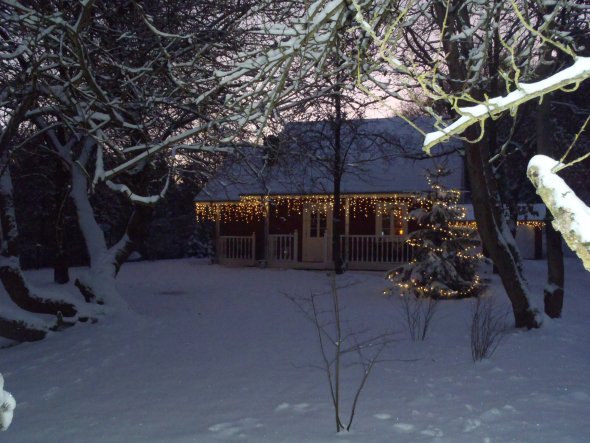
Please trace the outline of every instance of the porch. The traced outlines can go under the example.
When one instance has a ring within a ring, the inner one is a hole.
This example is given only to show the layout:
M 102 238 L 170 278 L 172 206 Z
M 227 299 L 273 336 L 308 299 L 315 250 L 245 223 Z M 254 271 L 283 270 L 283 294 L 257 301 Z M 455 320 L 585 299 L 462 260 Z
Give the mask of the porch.
M 331 239 L 327 234 L 321 237 L 321 247 L 319 253 L 315 253 L 313 259 L 309 259 L 310 255 L 305 253 L 306 246 L 296 230 L 291 234 L 269 234 L 264 243 L 264 259 L 256 259 L 256 248 L 257 242 L 255 233 L 248 236 L 219 236 L 217 241 L 216 256 L 216 262 L 226 265 L 245 266 L 265 265 L 271 267 L 305 269 L 329 269 L 332 265 Z M 399 264 L 408 262 L 412 257 L 412 247 L 405 242 L 405 238 L 393 235 L 343 235 L 340 239 L 341 254 L 347 268 L 353 270 L 387 270 Z

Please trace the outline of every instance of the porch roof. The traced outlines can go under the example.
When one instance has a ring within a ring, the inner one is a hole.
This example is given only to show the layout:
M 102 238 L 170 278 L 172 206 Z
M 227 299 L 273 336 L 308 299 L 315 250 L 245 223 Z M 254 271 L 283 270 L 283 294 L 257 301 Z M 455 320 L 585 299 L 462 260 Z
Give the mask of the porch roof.
M 332 193 L 333 185 L 329 171 L 331 142 L 329 135 L 329 122 L 295 123 L 286 126 L 280 137 L 279 156 L 271 166 L 263 148 L 249 148 L 228 160 L 194 200 L 198 202 L 237 201 L 241 196 L 254 195 L 324 195 Z M 344 132 L 343 147 L 347 153 L 341 188 L 341 194 L 395 194 L 414 193 L 430 189 L 426 180 L 426 170 L 442 164 L 451 172 L 443 181 L 448 188 L 464 189 L 463 162 L 459 154 L 453 153 L 435 158 L 424 158 L 421 152 L 422 135 L 400 118 L 353 120 Z M 433 124 L 427 119 L 421 118 L 414 121 L 417 125 L 427 130 Z M 456 151 L 457 144 L 447 144 L 442 147 L 443 152 Z

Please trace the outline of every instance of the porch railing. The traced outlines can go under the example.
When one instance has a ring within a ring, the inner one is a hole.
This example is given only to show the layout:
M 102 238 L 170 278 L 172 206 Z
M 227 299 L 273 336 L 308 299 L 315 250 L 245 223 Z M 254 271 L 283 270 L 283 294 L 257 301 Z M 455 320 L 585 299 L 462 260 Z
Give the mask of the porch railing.
M 255 263 L 255 258 L 256 242 L 255 233 L 250 236 L 220 236 L 218 240 L 217 255 L 218 260 L 223 261 L 229 261 Z
M 349 235 L 341 237 L 341 246 L 343 257 L 346 263 L 353 264 L 380 264 L 403 263 L 410 261 L 412 257 L 412 247 L 406 243 L 404 238 L 400 238 L 392 236 L 370 235 Z
M 269 235 L 268 248 L 268 252 L 267 257 L 270 262 L 294 262 L 298 261 L 298 233 L 296 229 L 293 234 L 273 234 Z

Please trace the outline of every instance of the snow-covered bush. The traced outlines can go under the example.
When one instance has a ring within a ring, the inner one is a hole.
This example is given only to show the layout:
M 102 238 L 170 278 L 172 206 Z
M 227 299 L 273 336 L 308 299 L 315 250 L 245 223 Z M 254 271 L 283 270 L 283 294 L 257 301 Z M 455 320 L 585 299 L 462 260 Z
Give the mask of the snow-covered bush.
M 4 378 L 0 372 L 0 430 L 6 430 L 10 425 L 12 421 L 13 417 L 13 412 L 16 406 L 16 402 L 13 396 L 8 392 L 4 391 Z

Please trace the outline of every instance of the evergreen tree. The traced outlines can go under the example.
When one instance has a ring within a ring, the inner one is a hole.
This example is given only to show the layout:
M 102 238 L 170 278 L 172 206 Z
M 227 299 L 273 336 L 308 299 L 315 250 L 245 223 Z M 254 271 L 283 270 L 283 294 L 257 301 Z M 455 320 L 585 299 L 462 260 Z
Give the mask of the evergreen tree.
M 414 252 L 412 261 L 390 272 L 389 279 L 399 287 L 403 293 L 410 293 L 418 297 L 447 298 L 458 298 L 475 296 L 482 290 L 482 282 L 476 271 L 483 255 L 478 251 L 479 243 L 476 230 L 460 222 L 466 215 L 464 208 L 458 206 L 461 191 L 446 189 L 441 183 L 441 179 L 450 172 L 439 166 L 436 171 L 428 172 L 428 179 L 432 191 L 419 200 L 419 208 L 411 212 L 411 216 L 416 219 L 419 229 L 411 233 L 407 241 L 413 248 Z

